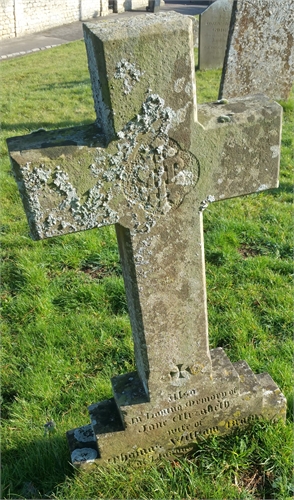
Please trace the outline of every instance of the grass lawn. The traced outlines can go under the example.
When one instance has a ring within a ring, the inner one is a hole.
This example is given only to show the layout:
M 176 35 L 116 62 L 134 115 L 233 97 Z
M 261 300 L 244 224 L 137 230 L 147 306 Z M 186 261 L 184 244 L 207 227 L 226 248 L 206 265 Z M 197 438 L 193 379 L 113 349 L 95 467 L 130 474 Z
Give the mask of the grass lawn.
M 294 95 L 284 104 L 283 143 L 279 189 L 213 204 L 204 213 L 210 341 L 211 347 L 223 346 L 232 362 L 244 358 L 256 373 L 268 371 L 288 399 L 289 413 L 286 425 L 257 422 L 251 427 L 226 437 L 215 437 L 199 442 L 195 455 L 172 463 L 162 461 L 137 470 L 128 465 L 110 467 L 89 472 L 74 471 L 70 464 L 65 431 L 88 423 L 88 405 L 111 396 L 110 377 L 134 370 L 133 347 L 114 229 L 110 227 L 36 242 L 32 241 L 16 184 L 11 174 L 5 138 L 25 134 L 39 128 L 52 129 L 93 122 L 95 118 L 84 44 L 80 41 L 0 64 L 0 74 L 2 130 L 1 145 L 1 195 L 2 281 L 1 296 L 2 318 L 2 498 L 98 499 L 102 498 L 179 499 L 286 499 L 292 497 L 291 475 L 292 457 L 292 419 L 293 285 L 292 214 Z M 217 99 L 220 71 L 197 72 L 198 102 Z M 54 432 L 45 432 L 44 425 L 52 419 L 56 425 Z

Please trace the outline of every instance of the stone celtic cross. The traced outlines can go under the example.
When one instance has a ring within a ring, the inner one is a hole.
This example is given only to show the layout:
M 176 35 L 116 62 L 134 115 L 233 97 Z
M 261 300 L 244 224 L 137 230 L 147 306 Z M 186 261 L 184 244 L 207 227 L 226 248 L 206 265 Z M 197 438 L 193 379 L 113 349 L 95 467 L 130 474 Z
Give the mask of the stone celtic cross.
M 116 377 L 112 381 L 114 398 L 90 406 L 91 424 L 67 433 L 74 464 L 87 464 L 93 461 L 151 460 L 155 457 L 180 455 L 192 449 L 199 434 L 224 433 L 261 415 L 269 418 L 285 416 L 285 399 L 268 374 L 255 376 L 245 362 L 231 364 L 222 349 L 209 350 L 202 218 L 204 209 L 211 202 L 276 187 L 278 183 L 281 113 L 280 106 L 261 95 L 199 106 L 197 111 L 191 19 L 174 13 L 167 13 L 86 25 L 84 31 L 97 119 L 94 125 L 49 132 L 40 131 L 25 137 L 9 139 L 8 144 L 14 172 L 20 190 L 33 237 L 40 239 L 115 223 L 135 348 L 136 372 Z

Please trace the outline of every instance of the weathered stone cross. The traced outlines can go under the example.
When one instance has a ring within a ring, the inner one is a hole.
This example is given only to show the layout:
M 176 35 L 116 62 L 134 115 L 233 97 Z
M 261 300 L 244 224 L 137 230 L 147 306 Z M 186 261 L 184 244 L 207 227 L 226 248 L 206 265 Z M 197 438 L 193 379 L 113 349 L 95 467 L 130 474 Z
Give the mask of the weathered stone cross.
M 85 25 L 85 37 L 97 118 L 95 125 L 50 132 L 39 131 L 26 137 L 9 139 L 8 144 L 14 170 L 34 239 L 45 238 L 111 224 L 116 226 L 134 342 L 137 372 L 113 378 L 114 398 L 91 406 L 91 425 L 68 433 L 74 464 L 95 460 L 115 461 L 177 455 L 189 450 L 199 434 L 225 432 L 260 415 L 271 417 L 284 414 L 285 399 L 267 374 L 256 377 L 243 361 L 233 366 L 220 348 L 209 352 L 202 219 L 202 212 L 210 202 L 276 187 L 278 183 L 281 113 L 280 106 L 261 95 L 199 106 L 197 115 L 191 18 L 170 13 Z

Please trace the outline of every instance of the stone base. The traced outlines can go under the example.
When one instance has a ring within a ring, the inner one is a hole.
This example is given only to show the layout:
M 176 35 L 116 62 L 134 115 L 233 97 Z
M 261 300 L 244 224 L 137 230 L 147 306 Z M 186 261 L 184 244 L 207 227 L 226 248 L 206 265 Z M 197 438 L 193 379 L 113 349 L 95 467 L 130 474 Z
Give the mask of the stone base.
M 154 403 L 148 400 L 136 372 L 112 379 L 114 398 L 89 406 L 91 424 L 67 432 L 72 462 L 74 466 L 87 466 L 92 463 L 118 463 L 130 460 L 140 463 L 164 457 L 170 459 L 184 455 L 192 451 L 200 436 L 221 435 L 230 432 L 237 427 L 242 427 L 261 417 L 272 420 L 285 419 L 286 413 L 286 399 L 272 379 L 267 373 L 255 375 L 245 361 L 232 364 L 221 348 L 211 350 L 212 368 L 212 377 L 201 379 L 190 379 L 179 387 L 171 386 L 169 394 Z

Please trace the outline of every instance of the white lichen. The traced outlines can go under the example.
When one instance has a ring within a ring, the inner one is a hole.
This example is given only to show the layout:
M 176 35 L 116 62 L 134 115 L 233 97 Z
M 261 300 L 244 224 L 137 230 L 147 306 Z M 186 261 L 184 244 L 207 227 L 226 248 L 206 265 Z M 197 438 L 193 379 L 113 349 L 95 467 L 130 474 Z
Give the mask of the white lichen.
M 144 73 L 139 70 L 134 63 L 129 62 L 125 59 L 123 59 L 117 63 L 116 67 L 116 71 L 113 77 L 117 79 L 122 79 L 123 81 L 124 94 L 129 94 L 132 90 L 137 81 L 138 83 L 141 77 Z
M 209 205 L 211 203 L 215 201 L 215 197 L 213 195 L 209 195 L 200 203 L 199 212 L 203 212 Z
M 185 78 L 183 77 L 178 79 L 177 79 L 174 84 L 174 89 L 176 93 L 180 93 L 184 88 L 185 82 Z
M 143 104 L 141 113 L 123 127 L 117 134 L 116 150 L 113 154 L 114 144 L 110 145 L 110 152 L 105 149 L 97 148 L 94 158 L 88 168 L 90 173 L 95 179 L 94 185 L 80 195 L 74 184 L 69 173 L 58 165 L 53 169 L 46 169 L 43 165 L 32 169 L 30 165 L 23 167 L 22 171 L 28 198 L 31 204 L 31 214 L 38 236 L 44 237 L 55 236 L 64 232 L 77 231 L 117 223 L 127 207 L 131 231 L 148 232 L 154 225 L 161 214 L 166 214 L 173 206 L 177 206 L 198 179 L 198 164 L 194 156 L 181 150 L 177 143 L 169 138 L 170 129 L 177 126 L 184 118 L 188 105 L 176 112 L 166 105 L 164 100 L 158 94 L 149 94 Z M 49 197 L 51 208 L 42 209 L 40 200 Z
M 280 152 L 280 148 L 279 145 L 273 145 L 275 146 L 271 146 L 270 149 L 272 152 L 272 158 L 276 158 L 279 157 Z
M 90 442 L 94 441 L 95 443 L 95 436 L 91 425 L 88 425 L 83 427 L 75 429 L 74 432 L 74 437 L 77 441 L 82 442 Z
M 75 449 L 71 454 L 71 461 L 73 464 L 79 462 L 85 462 L 89 463 L 94 462 L 98 455 L 97 451 L 91 448 L 83 448 L 79 449 Z

